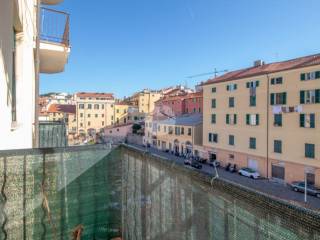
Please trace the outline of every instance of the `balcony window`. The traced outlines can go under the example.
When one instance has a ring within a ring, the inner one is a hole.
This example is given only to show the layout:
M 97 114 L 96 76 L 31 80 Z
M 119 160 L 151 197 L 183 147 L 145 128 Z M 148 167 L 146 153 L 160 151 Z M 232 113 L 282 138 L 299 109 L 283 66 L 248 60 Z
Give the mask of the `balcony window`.
M 211 102 L 211 106 L 212 108 L 216 108 L 216 99 L 212 99 Z
M 79 109 L 84 109 L 84 104 L 79 104 Z
M 87 107 L 87 109 L 92 109 L 92 104 L 88 104 Z
M 300 91 L 300 104 L 309 104 L 320 103 L 320 89 L 315 89 L 317 90 L 304 90 Z
M 94 109 L 98 109 L 97 110 L 99 109 L 99 104 L 94 104 Z
M 188 128 L 188 136 L 191 136 L 192 134 L 192 129 L 190 128 Z
M 211 117 L 211 122 L 212 124 L 216 124 L 216 114 L 212 114 Z
M 270 104 L 273 105 L 284 105 L 286 104 L 287 94 L 286 92 L 281 92 L 283 93 L 271 93 L 270 98 Z
M 249 100 L 249 104 L 251 108 L 252 107 L 256 106 L 256 95 L 252 96 L 250 96 Z
M 282 114 L 274 114 L 274 126 L 278 127 L 282 126 Z
M 305 81 L 319 79 L 320 77 L 320 71 L 314 71 L 316 72 L 301 73 L 300 78 L 301 81 Z
M 226 124 L 231 125 L 233 125 L 237 124 L 237 114 L 226 114 Z
M 300 127 L 307 128 L 315 128 L 315 114 L 313 113 L 309 113 L 311 114 L 300 114 Z
M 279 77 L 275 78 L 271 78 L 271 85 L 276 85 L 284 83 L 283 82 L 283 78 L 282 77 Z
M 246 114 L 246 124 L 248 125 L 255 126 L 259 125 L 259 114 Z
M 211 89 L 212 93 L 216 93 L 216 87 L 214 87 Z
M 237 84 L 233 84 L 235 83 L 231 84 L 228 84 L 226 87 L 227 91 L 231 91 L 229 92 L 234 91 L 237 89 Z
M 247 88 L 255 88 L 259 87 L 259 81 L 250 81 L 252 82 L 247 82 L 246 85 Z
M 175 135 L 180 135 L 180 127 L 175 127 Z

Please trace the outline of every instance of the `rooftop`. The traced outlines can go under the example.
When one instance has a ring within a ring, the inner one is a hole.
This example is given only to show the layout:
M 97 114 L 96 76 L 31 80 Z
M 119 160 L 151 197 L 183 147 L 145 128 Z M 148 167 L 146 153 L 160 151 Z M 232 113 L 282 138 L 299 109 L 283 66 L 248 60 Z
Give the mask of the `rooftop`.
M 75 105 L 65 104 L 51 104 L 49 107 L 47 112 L 50 113 L 64 113 L 75 114 L 76 112 L 76 107 Z
M 193 126 L 195 126 L 200 124 L 204 121 L 203 120 L 202 114 L 192 114 L 190 115 L 183 115 L 178 117 L 172 118 L 168 118 L 164 120 L 159 121 L 158 123 L 162 124 L 173 125 Z
M 268 64 L 264 64 L 247 68 L 237 70 L 229 72 L 223 75 L 216 78 L 210 79 L 201 85 L 206 85 L 214 83 L 218 83 L 223 82 L 235 80 L 244 78 L 257 76 L 265 74 L 269 74 L 288 70 L 306 67 L 310 66 L 319 65 L 320 63 L 320 54 L 312 55 L 293 59 L 279 62 L 276 62 Z
M 113 99 L 114 97 L 113 93 L 98 93 L 82 92 L 78 92 L 77 94 L 76 92 L 76 97 L 80 97 L 85 98 L 89 97 L 98 98 L 104 98 Z

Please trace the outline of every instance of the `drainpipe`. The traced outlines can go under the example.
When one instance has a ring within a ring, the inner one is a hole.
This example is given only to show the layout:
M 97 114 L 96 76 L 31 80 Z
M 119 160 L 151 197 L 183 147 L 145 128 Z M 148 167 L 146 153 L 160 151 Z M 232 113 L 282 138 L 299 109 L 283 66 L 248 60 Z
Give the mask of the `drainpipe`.
M 269 179 L 269 108 L 270 96 L 269 98 L 270 94 L 270 79 L 269 74 L 266 74 L 267 78 L 267 100 L 266 105 L 267 121 L 267 137 L 266 135 L 267 143 L 267 147 L 266 145 L 267 153 L 267 179 Z

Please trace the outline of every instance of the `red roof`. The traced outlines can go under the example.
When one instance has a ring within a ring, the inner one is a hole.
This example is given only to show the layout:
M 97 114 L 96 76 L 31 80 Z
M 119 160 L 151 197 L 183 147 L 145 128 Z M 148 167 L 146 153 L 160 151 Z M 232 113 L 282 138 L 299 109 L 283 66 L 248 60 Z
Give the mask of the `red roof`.
M 76 93 L 77 98 L 78 97 L 80 97 L 87 98 L 85 97 L 101 98 L 113 99 L 114 98 L 113 93 L 96 93 L 82 92 L 78 92 L 80 93 Z
M 278 72 L 283 71 L 300 68 L 316 65 L 320 65 L 320 54 L 315 55 L 307 56 L 289 60 L 280 62 L 276 62 L 268 64 L 264 64 L 259 66 L 255 66 L 230 72 L 216 78 L 210 79 L 206 82 L 201 85 L 207 85 L 209 84 L 230 81 L 250 77 L 251 77 Z
M 49 107 L 49 108 L 47 112 L 50 113 L 64 113 L 75 114 L 76 112 L 76 107 L 75 105 L 61 104 L 51 104 Z

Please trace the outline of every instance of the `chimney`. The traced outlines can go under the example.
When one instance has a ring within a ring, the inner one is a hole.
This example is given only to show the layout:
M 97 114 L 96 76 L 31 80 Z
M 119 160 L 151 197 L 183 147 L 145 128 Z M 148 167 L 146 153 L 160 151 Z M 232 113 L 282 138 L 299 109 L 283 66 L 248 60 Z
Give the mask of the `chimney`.
M 256 67 L 264 65 L 264 62 L 261 60 L 257 60 L 255 61 L 254 62 L 254 67 Z

